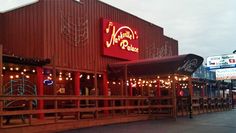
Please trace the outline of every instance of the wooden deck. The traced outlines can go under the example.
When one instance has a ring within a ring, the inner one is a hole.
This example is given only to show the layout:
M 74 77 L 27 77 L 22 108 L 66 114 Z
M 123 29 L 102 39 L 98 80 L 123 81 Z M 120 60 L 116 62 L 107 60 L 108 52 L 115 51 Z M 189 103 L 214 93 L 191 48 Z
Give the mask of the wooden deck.
M 71 129 L 103 125 L 118 123 L 137 121 L 143 120 L 154 119 L 162 117 L 166 117 L 175 118 L 179 115 L 181 116 L 188 115 L 190 111 L 189 99 L 185 97 L 178 98 L 168 97 L 157 97 L 134 96 L 130 97 L 120 96 L 113 96 L 107 97 L 101 96 L 93 97 L 89 96 L 85 97 L 69 96 L 1 96 L 0 100 L 2 103 L 6 100 L 23 100 L 28 101 L 29 107 L 25 110 L 20 110 L 12 111 L 0 109 L 0 114 L 0 129 L 1 133 L 10 133 L 14 132 L 23 133 L 51 132 L 61 131 Z M 231 104 L 229 100 L 222 98 L 208 98 L 192 97 L 191 100 L 192 106 L 191 106 L 193 114 L 205 113 L 217 111 L 231 110 Z M 53 101 L 53 108 L 51 108 L 40 110 L 32 106 L 32 100 L 49 100 Z M 59 107 L 58 103 L 63 100 L 71 100 L 78 104 L 75 106 L 68 106 L 68 105 L 63 108 Z M 84 100 L 91 101 L 96 105 L 90 106 L 80 105 L 80 101 Z M 15 116 L 11 119 L 9 124 L 6 124 L 6 116 Z M 45 115 L 44 119 L 39 119 L 37 118 L 40 113 Z M 17 116 L 24 116 L 26 122 L 24 122 Z M 201 102 L 205 99 L 208 102 Z M 106 102 L 108 103 L 106 107 Z M 207 106 L 203 105 L 207 104 Z

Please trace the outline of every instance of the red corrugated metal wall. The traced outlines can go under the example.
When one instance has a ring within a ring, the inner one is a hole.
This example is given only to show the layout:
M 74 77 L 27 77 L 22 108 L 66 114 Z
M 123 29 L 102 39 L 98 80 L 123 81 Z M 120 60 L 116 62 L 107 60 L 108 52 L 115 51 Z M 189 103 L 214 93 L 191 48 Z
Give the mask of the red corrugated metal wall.
M 165 56 L 170 55 L 177 55 L 178 49 L 177 41 L 167 38 L 163 34 L 163 29 L 148 22 L 99 1 L 95 0 L 83 0 L 79 3 L 73 0 L 41 0 L 37 3 L 5 14 L 4 15 L 6 22 L 5 31 L 8 31 L 5 35 L 6 41 L 4 46 L 12 50 L 17 55 L 29 57 L 40 57 L 54 59 L 57 67 L 85 70 L 94 70 L 97 65 L 97 71 L 102 71 L 106 70 L 106 64 L 121 61 L 123 60 L 102 56 L 101 49 L 101 24 L 100 19 L 105 18 L 137 29 L 139 34 L 139 39 L 140 59 Z
M 3 14 L 0 13 L 0 45 L 4 44 L 3 43 L 3 35 L 4 33 L 3 26 L 4 28 L 3 23 Z
M 3 42 L 4 37 L 3 39 L 4 32 L 4 28 L 2 27 L 4 27 L 3 23 L 4 25 L 3 20 L 3 14 L 0 13 L 0 45 L 3 45 L 4 40 Z
M 178 41 L 172 38 L 165 36 L 164 35 L 165 42 L 163 43 L 167 46 L 165 46 L 167 50 L 166 55 L 164 56 L 178 55 L 178 50 L 177 51 L 176 46 L 178 48 Z
M 8 51 L 8 52 L 18 56 L 29 57 L 37 58 L 42 57 L 42 43 L 42 23 L 41 18 L 42 14 L 40 8 L 41 4 L 37 2 L 37 4 L 30 5 L 25 7 L 8 12 L 3 14 L 4 24 L 4 41 L 3 45 L 4 49 Z

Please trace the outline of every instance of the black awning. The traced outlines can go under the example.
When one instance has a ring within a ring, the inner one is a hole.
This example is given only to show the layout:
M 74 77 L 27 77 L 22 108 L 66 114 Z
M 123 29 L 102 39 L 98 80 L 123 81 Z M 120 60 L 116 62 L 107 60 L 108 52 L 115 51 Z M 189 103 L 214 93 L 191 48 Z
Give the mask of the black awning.
M 131 61 L 127 61 L 108 65 L 108 74 L 110 78 L 115 77 L 113 78 L 118 78 L 124 76 L 125 69 L 127 66 L 127 75 L 130 76 L 145 76 L 152 75 L 171 74 L 175 74 L 190 75 L 195 72 L 198 67 L 202 64 L 203 60 L 203 58 L 197 55 L 191 54 L 185 54 L 187 55 L 172 56 L 161 58 L 156 58 L 140 60 Z
M 3 63 L 9 63 L 22 65 L 35 66 L 43 66 L 50 63 L 50 59 L 40 59 L 26 58 L 15 56 L 3 55 Z

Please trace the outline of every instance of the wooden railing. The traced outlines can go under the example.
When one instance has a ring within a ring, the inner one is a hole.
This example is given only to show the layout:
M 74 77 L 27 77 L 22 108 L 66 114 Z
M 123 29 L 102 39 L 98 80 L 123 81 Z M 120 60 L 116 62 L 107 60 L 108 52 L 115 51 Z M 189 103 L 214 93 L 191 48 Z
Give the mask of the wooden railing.
M 6 96 L 2 95 L 0 98 L 1 105 L 3 105 L 0 110 L 0 128 L 5 128 L 11 125 L 10 127 L 19 126 L 28 126 L 38 124 L 35 120 L 39 114 L 44 114 L 46 118 L 45 117 L 45 122 L 50 118 L 51 122 L 56 123 L 62 119 L 64 119 L 63 115 L 64 116 L 70 115 L 74 116 L 72 120 L 80 120 L 85 118 L 82 115 L 90 115 L 89 119 L 103 119 L 121 115 L 125 115 L 129 116 L 136 115 L 146 115 L 150 116 L 155 115 L 174 117 L 174 105 L 172 97 L 154 97 L 134 96 L 130 97 L 122 96 L 111 96 L 107 97 L 103 96 L 64 96 L 66 95 L 60 96 Z M 22 109 L 11 107 L 4 107 L 4 101 L 24 101 L 26 106 Z M 49 102 L 53 103 L 50 106 L 43 109 L 38 109 L 31 104 L 36 100 L 44 101 L 46 106 Z M 12 119 L 16 121 L 17 119 L 11 116 L 20 116 L 26 120 L 22 122 L 18 119 L 16 123 L 12 124 L 6 123 L 7 119 Z M 63 101 L 70 101 L 70 104 L 67 103 Z M 42 123 L 42 119 L 40 123 Z
M 232 109 L 232 99 L 228 98 L 224 98 L 214 97 L 211 98 L 207 97 L 192 97 L 186 96 L 188 97 L 177 97 L 177 109 L 178 115 L 184 116 L 185 115 L 189 115 L 190 111 L 191 113 L 190 109 L 191 109 L 193 114 L 208 113 L 210 112 L 223 111 Z

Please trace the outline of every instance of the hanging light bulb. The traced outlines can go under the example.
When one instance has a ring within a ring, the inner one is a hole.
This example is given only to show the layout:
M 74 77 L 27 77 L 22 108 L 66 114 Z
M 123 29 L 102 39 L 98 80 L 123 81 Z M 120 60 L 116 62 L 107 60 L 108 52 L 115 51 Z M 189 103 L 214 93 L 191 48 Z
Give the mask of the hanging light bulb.
M 36 72 L 34 68 L 32 71 L 34 74 Z
M 19 75 L 14 76 L 17 78 L 19 78 Z
M 90 78 L 90 75 L 87 75 L 87 80 L 91 79 Z
M 15 77 L 11 75 L 10 78 L 11 79 L 13 79 Z
M 14 69 L 17 71 L 20 69 L 17 67 Z
M 82 76 L 84 75 L 80 74 L 80 78 L 82 78 Z
M 13 71 L 13 68 L 10 68 L 11 71 Z
M 3 70 L 6 70 L 6 68 L 7 67 L 3 66 Z
M 24 69 L 22 70 L 25 72 L 28 70 Z
M 26 78 L 30 78 L 30 76 L 28 75 L 26 75 Z
M 59 80 L 62 81 L 62 77 L 59 77 Z
M 138 85 L 135 83 L 130 85 L 133 87 L 136 87 Z

